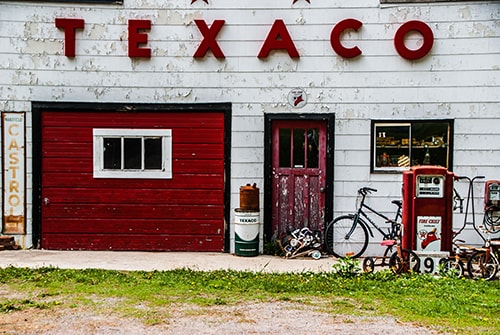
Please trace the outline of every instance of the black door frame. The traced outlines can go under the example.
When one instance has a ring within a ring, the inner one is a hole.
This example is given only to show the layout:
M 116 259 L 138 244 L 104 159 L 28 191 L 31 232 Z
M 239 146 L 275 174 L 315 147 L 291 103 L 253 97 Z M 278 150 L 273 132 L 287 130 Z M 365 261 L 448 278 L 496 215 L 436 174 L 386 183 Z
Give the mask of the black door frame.
M 333 185 L 334 177 L 334 155 L 335 113 L 324 114 L 302 113 L 298 114 L 282 113 L 265 113 L 264 146 L 264 225 L 264 242 L 271 242 L 272 224 L 271 225 L 272 216 L 272 122 L 278 120 L 300 120 L 325 121 L 327 132 L 326 136 L 327 140 L 325 157 L 326 155 L 325 188 L 325 225 L 333 219 L 333 197 L 334 189 Z

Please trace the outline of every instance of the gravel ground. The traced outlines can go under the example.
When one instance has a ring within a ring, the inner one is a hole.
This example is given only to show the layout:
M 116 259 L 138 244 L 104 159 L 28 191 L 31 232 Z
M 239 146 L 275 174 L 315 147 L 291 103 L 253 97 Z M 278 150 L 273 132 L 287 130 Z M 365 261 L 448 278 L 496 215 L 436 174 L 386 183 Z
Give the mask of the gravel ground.
M 0 320 L 0 334 L 33 335 L 47 334 L 54 335 L 89 335 L 93 334 L 106 335 L 126 334 L 131 335 L 167 335 L 181 334 L 185 335 L 256 334 L 364 334 L 399 334 L 404 335 L 439 334 L 429 329 L 401 323 L 392 318 L 340 316 L 327 313 L 309 305 L 287 302 L 269 302 L 267 303 L 245 303 L 244 305 L 207 307 L 179 306 L 174 310 L 170 311 L 169 318 L 155 325 L 146 325 L 137 319 L 128 318 L 111 315 L 100 315 L 92 312 L 75 309 L 49 309 L 45 310 L 31 309 L 3 314 Z

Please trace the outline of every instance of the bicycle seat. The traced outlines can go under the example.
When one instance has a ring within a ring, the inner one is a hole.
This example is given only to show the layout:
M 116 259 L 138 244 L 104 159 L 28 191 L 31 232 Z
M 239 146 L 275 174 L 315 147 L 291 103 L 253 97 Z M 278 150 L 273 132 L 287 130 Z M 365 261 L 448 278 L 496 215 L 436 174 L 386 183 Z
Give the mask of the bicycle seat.
M 385 240 L 381 241 L 380 245 L 383 246 L 391 246 L 396 245 L 397 241 L 395 240 Z
M 402 201 L 400 200 L 393 200 L 390 202 L 398 206 L 399 207 L 403 206 L 402 205 Z

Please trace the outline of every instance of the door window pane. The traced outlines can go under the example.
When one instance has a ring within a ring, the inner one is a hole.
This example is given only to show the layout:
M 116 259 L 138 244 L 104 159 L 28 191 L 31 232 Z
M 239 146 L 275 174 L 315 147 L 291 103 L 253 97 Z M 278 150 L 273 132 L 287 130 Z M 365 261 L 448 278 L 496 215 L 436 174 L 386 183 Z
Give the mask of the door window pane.
M 286 128 L 283 128 L 279 129 L 279 167 L 291 167 L 291 129 Z
M 307 168 L 318 168 L 319 146 L 319 129 L 308 129 L 307 132 L 307 163 L 306 161 Z
M 293 167 L 297 168 L 301 168 L 305 167 L 304 161 L 305 141 L 305 129 L 293 129 Z

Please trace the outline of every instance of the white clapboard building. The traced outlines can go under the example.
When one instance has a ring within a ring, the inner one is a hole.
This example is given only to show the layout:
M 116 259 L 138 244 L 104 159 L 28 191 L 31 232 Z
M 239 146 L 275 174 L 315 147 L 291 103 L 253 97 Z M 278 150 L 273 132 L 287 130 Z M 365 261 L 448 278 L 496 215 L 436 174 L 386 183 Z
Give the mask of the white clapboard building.
M 500 1 L 370 0 L 100 0 L 30 1 L 0 0 L 0 88 L 2 184 L 2 235 L 12 236 L 22 248 L 105 250 L 212 251 L 235 252 L 235 221 L 245 225 L 244 215 L 256 216 L 260 248 L 291 230 L 304 227 L 322 231 L 334 217 L 354 211 L 357 190 L 366 185 L 379 191 L 370 195 L 369 204 L 391 217 L 396 209 L 390 200 L 401 199 L 403 175 L 412 166 L 441 166 L 458 175 L 486 177 L 474 183 L 476 219 L 479 225 L 483 219 L 486 181 L 500 180 Z M 250 213 L 240 210 L 240 187 L 255 183 L 259 191 L 259 208 Z M 453 222 L 440 222 L 442 230 L 460 229 L 464 218 L 456 210 Z M 380 235 L 376 230 L 366 254 L 381 254 Z M 470 224 L 463 236 L 472 243 L 482 243 Z M 453 183 L 462 196 L 467 196 L 467 182 Z

